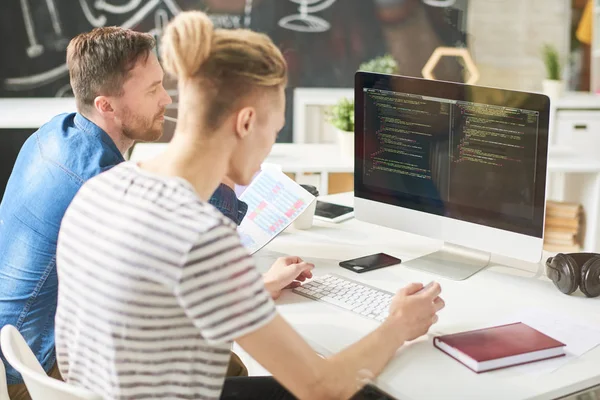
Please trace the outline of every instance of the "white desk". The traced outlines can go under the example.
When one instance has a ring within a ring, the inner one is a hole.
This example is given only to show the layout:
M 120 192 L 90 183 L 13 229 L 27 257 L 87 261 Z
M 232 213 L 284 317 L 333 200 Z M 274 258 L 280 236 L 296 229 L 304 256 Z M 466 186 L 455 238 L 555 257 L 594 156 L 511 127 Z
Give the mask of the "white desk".
M 518 375 L 511 368 L 477 375 L 432 346 L 431 335 L 402 348 L 375 383 L 384 390 L 400 399 L 554 399 L 600 384 L 600 346 L 550 374 L 540 376 Z M 500 266 L 494 258 L 491 266 L 467 280 L 458 282 L 435 278 L 442 286 L 446 308 L 439 313 L 440 320 L 433 328 L 433 332 L 449 333 L 483 327 L 494 323 L 499 317 L 512 315 L 524 308 L 549 307 L 557 312 L 586 320 L 589 325 L 600 329 L 600 298 L 589 299 L 580 294 L 569 296 L 560 293 L 546 277 L 542 265 L 516 264 L 512 267 Z M 376 252 L 383 251 L 407 260 L 434 250 L 440 243 L 400 232 L 371 225 L 353 219 L 337 225 L 315 221 L 313 228 L 305 231 L 297 231 L 290 227 L 256 255 L 260 269 L 267 269 L 278 252 L 297 255 L 316 262 L 316 274 L 332 272 L 394 292 L 410 281 L 428 282 L 433 276 L 400 265 L 370 272 L 362 275 L 337 267 L 337 261 Z M 278 310 L 309 342 L 317 351 L 326 354 L 339 351 L 357 340 L 376 327 L 376 323 L 287 291 L 278 301 Z M 330 201 L 351 205 L 351 194 L 329 196 Z

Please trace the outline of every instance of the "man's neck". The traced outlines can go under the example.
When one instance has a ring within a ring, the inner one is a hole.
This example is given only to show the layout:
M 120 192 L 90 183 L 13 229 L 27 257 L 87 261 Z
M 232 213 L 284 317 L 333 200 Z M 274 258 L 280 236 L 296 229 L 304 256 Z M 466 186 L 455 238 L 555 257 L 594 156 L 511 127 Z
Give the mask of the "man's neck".
M 80 112 L 83 116 L 103 130 L 113 141 L 121 154 L 123 155 L 133 146 L 134 142 L 133 140 L 126 137 L 123 133 L 121 129 L 116 128 L 100 117 L 92 114 Z

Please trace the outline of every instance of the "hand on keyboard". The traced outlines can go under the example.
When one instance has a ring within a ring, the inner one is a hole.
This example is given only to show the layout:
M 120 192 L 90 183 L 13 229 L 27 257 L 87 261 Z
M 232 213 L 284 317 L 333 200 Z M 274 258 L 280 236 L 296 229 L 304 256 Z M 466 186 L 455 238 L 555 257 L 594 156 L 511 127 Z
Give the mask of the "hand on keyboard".
M 272 266 L 263 276 L 265 286 L 271 295 L 273 299 L 277 299 L 280 295 L 282 290 L 288 288 L 294 288 L 299 286 L 307 279 L 312 278 L 312 271 L 314 264 L 305 262 L 300 258 L 295 256 L 279 257 Z
M 439 284 L 433 283 L 424 288 L 421 284 L 413 284 L 409 285 L 395 294 L 334 274 L 328 274 L 314 277 L 314 279 L 300 287 L 293 289 L 294 292 L 308 298 L 333 305 L 370 319 L 382 322 L 389 318 L 391 323 L 398 324 L 400 332 L 405 332 L 406 340 L 410 340 L 427 332 L 430 326 L 437 321 L 436 313 L 444 306 L 444 302 L 438 296 L 441 291 Z
M 438 283 L 434 283 L 424 290 L 419 292 L 424 287 L 420 284 L 412 283 L 403 288 L 396 294 L 392 300 L 390 308 L 389 322 L 397 326 L 403 340 L 408 341 L 413 340 L 427 333 L 429 329 L 438 319 L 437 313 L 446 305 L 439 295 L 442 289 Z

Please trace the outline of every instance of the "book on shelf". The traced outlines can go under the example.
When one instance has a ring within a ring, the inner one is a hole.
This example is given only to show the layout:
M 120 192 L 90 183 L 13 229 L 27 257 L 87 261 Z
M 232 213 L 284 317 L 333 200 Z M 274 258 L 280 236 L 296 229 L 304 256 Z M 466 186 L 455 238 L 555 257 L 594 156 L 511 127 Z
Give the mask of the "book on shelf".
M 557 253 L 563 253 L 580 252 L 581 250 L 581 245 L 577 244 L 573 245 L 568 245 L 544 243 L 543 248 L 547 251 Z
M 583 226 L 583 208 L 580 204 L 567 202 L 547 201 L 546 206 L 544 233 L 544 249 L 548 251 L 559 252 L 567 252 L 580 251 L 583 240 L 582 236 Z
M 558 233 L 550 231 L 551 232 L 547 232 L 544 238 L 544 242 L 558 244 L 574 244 L 579 243 L 579 239 L 576 234 L 568 234 L 564 235 L 560 232 Z
M 546 216 L 546 226 L 551 227 L 556 227 L 571 228 L 575 230 L 576 232 L 579 227 L 580 223 L 579 218 L 566 218 L 562 217 Z
M 546 201 L 546 216 L 552 216 L 568 218 L 573 218 L 578 216 L 583 210 L 581 205 L 576 203 L 561 202 L 553 201 Z

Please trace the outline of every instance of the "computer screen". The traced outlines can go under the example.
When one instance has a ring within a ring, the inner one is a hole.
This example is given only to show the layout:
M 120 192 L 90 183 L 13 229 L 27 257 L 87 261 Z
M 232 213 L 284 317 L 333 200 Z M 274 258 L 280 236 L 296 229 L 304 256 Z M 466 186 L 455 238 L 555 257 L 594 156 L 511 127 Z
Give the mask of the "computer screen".
M 370 200 L 503 230 L 541 238 L 543 232 L 549 104 L 545 96 L 527 93 L 420 79 L 358 72 L 355 97 L 356 133 L 355 195 Z

